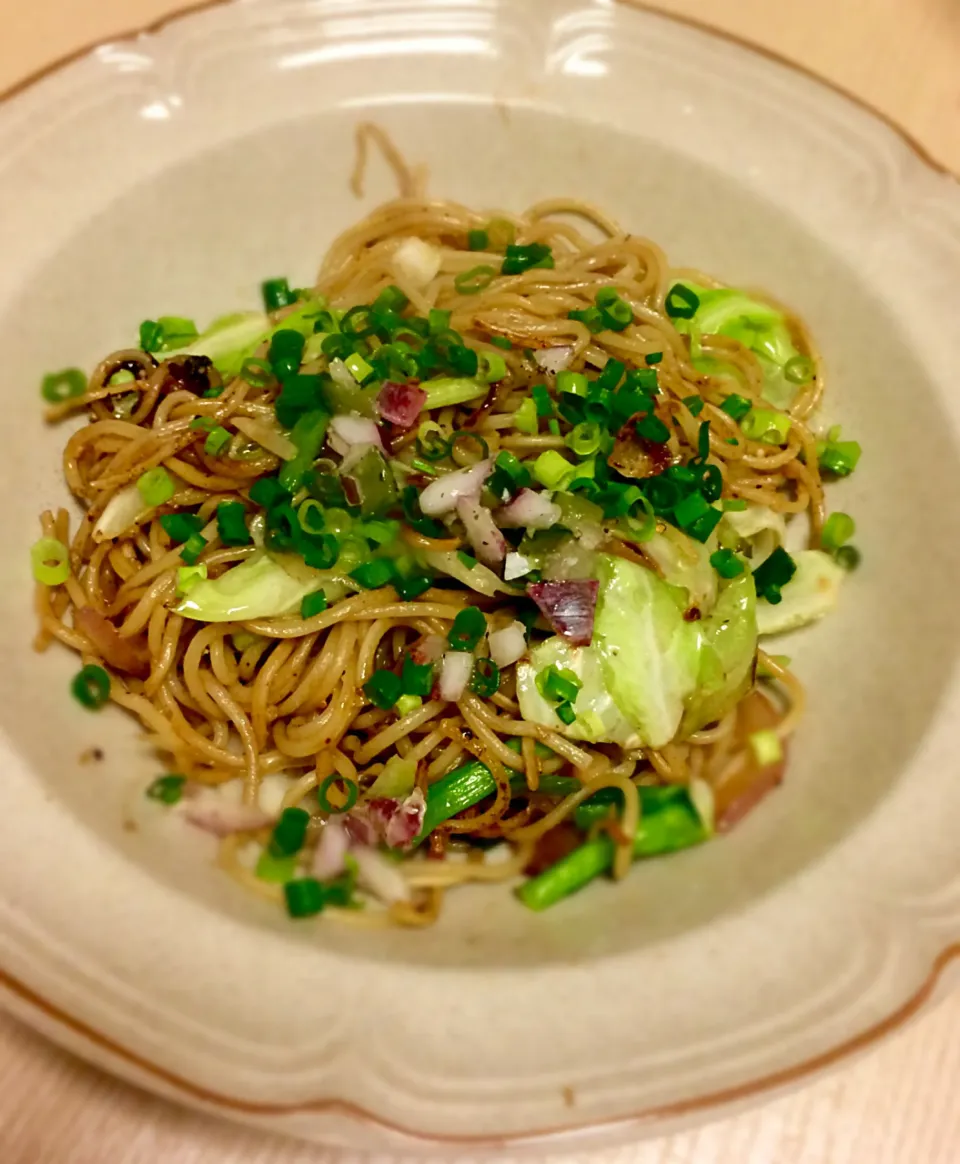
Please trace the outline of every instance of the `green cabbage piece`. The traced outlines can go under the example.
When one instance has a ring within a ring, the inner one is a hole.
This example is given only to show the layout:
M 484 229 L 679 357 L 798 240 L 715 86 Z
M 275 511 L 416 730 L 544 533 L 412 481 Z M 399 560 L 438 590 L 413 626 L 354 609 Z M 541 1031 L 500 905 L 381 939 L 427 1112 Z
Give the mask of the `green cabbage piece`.
M 539 723 L 571 738 L 596 742 L 602 741 L 618 743 L 629 748 L 638 748 L 642 742 L 635 729 L 622 714 L 605 684 L 600 657 L 594 646 L 575 647 L 559 636 L 553 636 L 535 647 L 528 658 L 518 663 L 516 669 L 516 689 L 522 717 L 529 722 Z M 577 717 L 571 725 L 564 725 L 554 712 L 555 704 L 543 698 L 536 685 L 536 675 L 550 664 L 573 671 L 583 684 L 574 705 Z
M 287 570 L 269 554 L 261 552 L 228 569 L 216 579 L 200 581 L 193 585 L 177 607 L 176 613 L 195 620 L 206 622 L 242 621 L 298 613 L 303 598 L 319 589 L 324 582 L 330 579 L 330 574 L 301 567 L 295 575 Z
M 755 588 L 752 575 L 745 573 L 723 585 L 713 612 L 695 625 L 699 634 L 699 667 L 696 688 L 687 703 L 680 734 L 685 736 L 723 717 L 747 692 L 753 684 L 758 636 Z
M 734 288 L 709 289 L 687 281 L 682 282 L 699 297 L 699 307 L 692 318 L 672 320 L 678 331 L 690 336 L 692 361 L 699 370 L 709 374 L 723 373 L 727 368 L 723 361 L 701 354 L 700 336 L 718 334 L 737 340 L 757 356 L 764 374 L 763 397 L 780 410 L 789 408 L 798 393 L 798 386 L 787 381 L 782 371 L 789 360 L 800 355 L 793 342 L 785 316 L 775 308 Z
M 782 587 L 780 603 L 770 604 L 764 599 L 757 601 L 757 622 L 760 635 L 783 633 L 816 621 L 834 609 L 838 600 L 840 584 L 845 576 L 845 570 L 828 554 L 819 550 L 805 550 L 792 554 L 797 569 L 791 580 Z
M 603 555 L 597 560 L 601 588 L 596 612 L 593 645 L 600 658 L 604 682 L 623 716 L 634 726 L 644 746 L 658 748 L 674 739 L 683 717 L 686 702 L 696 689 L 700 668 L 698 623 L 685 621 L 674 588 L 646 568 L 619 558 Z
M 717 596 L 718 576 L 710 562 L 711 553 L 716 549 L 716 539 L 711 537 L 705 545 L 672 528 L 668 533 L 654 533 L 642 546 L 643 551 L 655 562 L 667 584 L 685 589 L 689 599 L 688 605 L 696 606 L 702 614 L 707 614 L 713 609 Z

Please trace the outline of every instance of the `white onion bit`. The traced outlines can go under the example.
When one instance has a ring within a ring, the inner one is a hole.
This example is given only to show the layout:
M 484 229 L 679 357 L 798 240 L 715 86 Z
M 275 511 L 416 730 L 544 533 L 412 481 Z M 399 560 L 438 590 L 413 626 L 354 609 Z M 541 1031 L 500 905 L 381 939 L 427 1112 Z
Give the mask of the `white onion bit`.
M 340 874 L 345 867 L 345 860 L 350 844 L 350 839 L 341 821 L 337 817 L 333 817 L 323 826 L 314 855 L 312 867 L 313 876 L 321 880 L 328 880 Z
M 529 529 L 547 529 L 561 521 L 562 512 L 559 506 L 552 502 L 550 494 L 523 487 L 511 502 L 498 511 L 497 520 L 504 527 L 521 527 Z
M 358 880 L 361 886 L 387 904 L 409 901 L 412 896 L 410 886 L 394 862 L 390 861 L 374 849 L 366 846 L 357 846 L 352 849 L 352 855 L 357 862 Z
M 470 498 L 461 498 L 457 503 L 457 512 L 465 527 L 469 541 L 479 560 L 489 567 L 497 567 L 503 562 L 507 552 L 508 544 L 497 526 L 489 509 Z
M 524 654 L 526 650 L 525 626 L 519 621 L 515 621 L 508 626 L 489 635 L 488 640 L 491 657 L 498 667 L 502 668 L 517 662 Z
M 327 438 L 334 451 L 345 457 L 362 447 L 361 457 L 370 445 L 384 451 L 378 427 L 372 419 L 355 416 L 334 416 L 330 422 Z M 359 458 L 354 454 L 353 463 Z
M 522 577 L 532 571 L 536 565 L 531 560 L 517 552 L 509 552 L 505 558 L 504 581 L 510 581 Z
M 469 682 L 475 658 L 471 652 L 457 651 L 449 651 L 444 655 L 439 683 L 440 696 L 444 700 L 451 702 L 457 702 L 463 695 Z
M 553 374 L 566 369 L 572 360 L 574 349 L 573 345 L 560 345 L 535 351 L 533 360 L 544 370 Z
M 478 498 L 483 483 L 492 470 L 492 460 L 486 459 L 471 467 L 448 473 L 432 482 L 424 490 L 420 496 L 420 507 L 426 516 L 439 516 L 452 512 L 461 498 Z
M 438 274 L 441 266 L 442 254 L 439 248 L 417 237 L 411 237 L 404 240 L 397 249 L 393 257 L 394 264 L 398 272 L 418 288 L 426 287 Z

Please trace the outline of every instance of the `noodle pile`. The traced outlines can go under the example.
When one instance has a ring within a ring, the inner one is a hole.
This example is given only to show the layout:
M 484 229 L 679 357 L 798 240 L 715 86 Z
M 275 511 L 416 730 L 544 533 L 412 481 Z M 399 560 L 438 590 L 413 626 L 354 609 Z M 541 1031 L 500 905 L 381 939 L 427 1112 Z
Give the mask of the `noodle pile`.
M 70 575 L 60 586 L 37 585 L 38 650 L 57 640 L 110 675 L 110 699 L 136 717 L 171 769 L 199 786 L 242 781 L 244 803 L 256 806 L 262 779 L 282 773 L 291 779 L 283 807 L 304 805 L 311 813 L 307 845 L 319 836 L 325 816 L 311 795 L 332 774 L 365 790 L 393 755 L 414 762 L 421 791 L 472 757 L 482 761 L 496 782 L 496 793 L 433 830 L 427 843 L 396 867 L 411 893 L 383 910 L 328 909 L 346 920 L 379 919 L 420 926 L 436 919 L 445 891 L 461 882 L 513 879 L 580 803 L 605 787 L 620 789 L 624 812 L 601 826 L 615 843 L 614 876 L 626 874 L 639 815 L 638 787 L 699 782 L 711 790 L 718 814 L 780 779 L 752 755 L 746 739 L 759 728 L 772 728 L 783 741 L 793 732 L 803 706 L 802 688 L 784 667 L 760 653 L 760 665 L 776 683 L 774 700 L 754 690 L 718 722 L 655 751 L 581 742 L 521 717 L 510 666 L 491 698 L 466 691 L 455 704 L 433 695 L 405 715 L 373 706 L 362 688 L 378 668 L 393 668 L 423 636 L 447 636 L 459 610 L 478 605 L 492 628 L 510 623 L 521 610 L 512 594 L 482 595 L 441 576 L 419 597 L 404 602 L 391 586 L 346 594 L 319 615 L 201 623 L 176 613 L 180 552 L 160 523 L 160 514 L 189 509 L 199 514 L 208 543 L 202 555 L 210 579 L 258 552 L 257 546 L 222 546 L 213 523 L 220 502 L 246 500 L 253 481 L 279 470 L 274 383 L 258 387 L 239 376 L 226 381 L 219 395 L 205 397 L 166 361 L 131 348 L 113 353 L 96 368 L 84 393 L 50 409 L 52 421 L 82 411 L 87 420 L 66 442 L 63 461 L 67 485 L 84 510 L 77 525 L 65 509 L 42 515 L 42 534 L 69 546 Z M 612 356 L 635 368 L 660 351 L 658 411 L 670 427 L 669 450 L 678 457 L 696 450 L 701 423 L 710 421 L 709 456 L 723 477 L 723 496 L 763 504 L 781 515 L 808 513 L 814 547 L 825 518 L 815 437 L 806 424 L 824 389 L 819 370 L 792 402 L 789 436 L 781 447 L 742 438 L 738 423 L 720 407 L 731 386 L 695 370 L 687 343 L 663 308 L 665 295 L 677 277 L 717 286 L 701 273 L 671 270 L 658 246 L 624 230 L 588 204 L 558 198 L 536 204 L 520 215 L 428 199 L 396 153 L 391 154 L 402 192 L 334 240 L 319 271 L 315 290 L 337 311 L 372 302 L 387 287 L 398 286 L 419 316 L 440 307 L 473 349 L 504 358 L 508 370 L 481 405 L 451 406 L 433 417 L 445 433 L 468 429 L 483 437 L 492 456 L 505 449 L 522 458 L 565 447 L 564 433 L 516 431 L 513 414 L 546 375 L 534 357 L 540 350 L 572 345 L 571 367 L 596 373 Z M 486 259 L 465 248 L 466 235 L 492 221 L 511 224 L 517 242 L 549 245 L 556 265 L 495 278 L 478 293 L 459 293 L 454 280 Z M 115 537 L 96 539 L 93 528 L 112 499 L 158 465 L 178 483 L 175 495 Z M 738 342 L 718 335 L 702 337 L 702 350 L 732 367 L 738 394 L 759 402 L 764 377 L 756 356 Z M 223 837 L 220 861 L 246 886 L 282 901 L 282 887 L 256 877 L 243 857 L 252 840 L 265 844 L 271 830 L 265 826 Z M 611 284 L 631 307 L 634 321 L 623 330 L 595 333 L 568 313 L 591 307 L 598 290 Z M 394 260 L 401 241 L 414 237 L 440 248 L 441 270 L 424 287 L 406 279 Z M 229 430 L 232 441 L 228 455 L 206 453 L 199 418 Z M 415 550 L 460 548 L 459 535 L 437 541 L 407 528 L 402 535 Z M 560 799 L 539 788 L 553 774 L 577 778 L 579 789 Z M 394 433 L 388 451 L 401 462 L 414 456 L 412 433 Z M 818 365 L 814 346 L 800 322 L 788 316 L 797 348 Z M 610 537 L 604 551 L 643 562 L 642 548 Z M 487 853 L 493 839 L 510 842 L 506 860 Z M 692 396 L 705 400 L 698 416 L 687 405 Z M 135 377 L 118 384 L 113 377 L 123 368 Z M 362 144 L 378 133 L 365 126 Z

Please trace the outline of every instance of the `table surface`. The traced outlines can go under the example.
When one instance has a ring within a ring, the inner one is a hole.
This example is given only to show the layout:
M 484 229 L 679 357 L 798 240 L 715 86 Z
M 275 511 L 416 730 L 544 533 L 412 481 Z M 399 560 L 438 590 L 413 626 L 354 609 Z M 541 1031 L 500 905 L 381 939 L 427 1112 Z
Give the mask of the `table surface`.
M 616 1160 L 638 1164 L 868 1164 L 956 1164 L 960 1152 L 960 992 L 870 1055 L 800 1090 L 757 1109 L 694 1131 L 602 1156 L 603 1164 Z M 809 0 L 791 4 L 761 0 L 660 0 L 660 8 L 702 20 L 793 60 L 845 88 L 899 124 L 942 164 L 960 174 L 960 3 L 956 0 Z M 334 1159 L 331 1154 L 232 1127 L 141 1094 L 60 1053 L 8 1018 L 0 1016 L 0 1159 L 5 1164 L 234 1164 L 313 1164 Z M 32 0 L 30 4 L 1 0 L 0 91 L 78 48 L 148 24 L 185 5 L 182 0 Z

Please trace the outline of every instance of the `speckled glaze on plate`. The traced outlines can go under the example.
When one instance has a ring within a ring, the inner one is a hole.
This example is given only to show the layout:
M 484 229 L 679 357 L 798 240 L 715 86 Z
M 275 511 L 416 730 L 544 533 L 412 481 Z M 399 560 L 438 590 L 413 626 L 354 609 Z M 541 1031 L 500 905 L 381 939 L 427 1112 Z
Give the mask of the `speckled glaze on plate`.
M 5 1003 L 50 1037 L 130 1080 L 212 1111 L 353 1150 L 467 1155 L 507 1146 L 511 1155 L 613 1142 L 675 1128 L 768 1093 L 871 1043 L 941 990 L 960 947 L 960 794 L 953 727 L 960 707 L 953 591 L 958 566 L 960 405 L 955 394 L 955 311 L 960 289 L 960 189 L 871 114 L 799 73 L 689 26 L 620 4 L 478 0 L 248 0 L 201 9 L 150 34 L 101 47 L 9 98 L 0 111 L 0 347 L 9 406 L 0 420 L 5 476 L 0 637 L 7 648 L 0 704 L 0 982 Z M 811 698 L 784 787 L 725 841 L 638 868 L 624 885 L 599 885 L 540 917 L 523 911 L 505 890 L 463 890 L 432 931 L 373 933 L 289 922 L 245 896 L 212 867 L 211 848 L 141 796 L 158 765 L 120 712 L 87 716 L 66 695 L 74 663 L 64 652 L 32 655 L 27 554 L 39 511 L 64 499 L 59 461 L 63 433 L 43 429 L 36 387 L 43 370 L 93 360 L 130 339 L 140 319 L 169 309 L 204 318 L 254 303 L 259 279 L 281 272 L 306 281 L 333 235 L 391 191 L 386 170 L 374 164 L 363 204 L 347 190 L 354 124 L 370 116 L 384 124 L 410 158 L 429 165 L 432 191 L 476 204 L 520 206 L 551 194 L 585 196 L 665 247 L 673 260 L 772 291 L 807 317 L 828 361 L 828 420 L 841 420 L 866 449 L 858 474 L 837 489 L 833 502 L 856 515 L 865 559 L 833 619 L 789 646 Z M 93 744 L 106 753 L 98 765 L 78 762 Z

